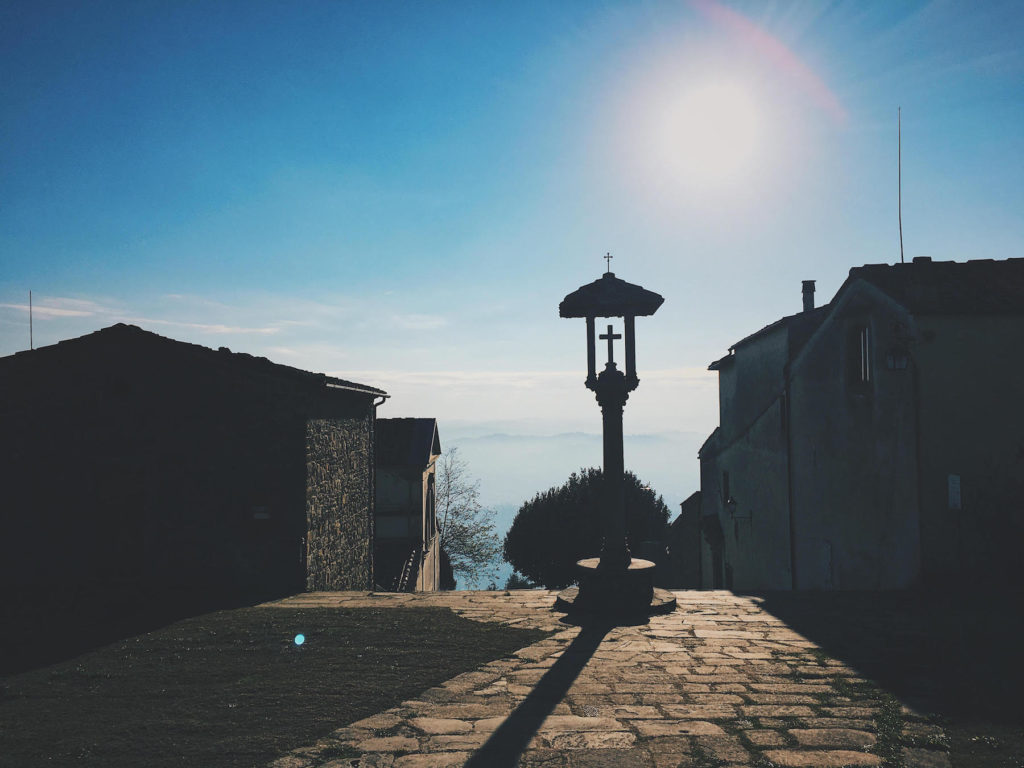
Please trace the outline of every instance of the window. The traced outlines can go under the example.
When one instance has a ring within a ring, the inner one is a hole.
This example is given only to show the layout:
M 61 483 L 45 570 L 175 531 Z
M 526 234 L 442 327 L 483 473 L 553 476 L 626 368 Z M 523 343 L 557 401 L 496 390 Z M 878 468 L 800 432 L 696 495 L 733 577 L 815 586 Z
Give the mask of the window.
M 891 349 L 886 356 L 886 362 L 888 370 L 904 370 L 907 368 L 908 358 L 906 351 L 899 349 Z
M 874 375 L 872 360 L 872 335 L 870 327 L 866 324 L 860 324 L 850 327 L 848 332 L 846 353 L 847 361 L 847 380 L 855 389 L 866 390 L 871 383 Z
M 872 373 L 870 356 L 871 350 L 870 328 L 866 326 L 859 329 L 859 354 L 860 372 L 859 381 L 866 384 L 870 382 Z
M 723 499 L 727 500 L 731 498 L 730 494 L 729 479 L 729 475 L 728 471 L 723 471 L 722 476 L 722 489 Z

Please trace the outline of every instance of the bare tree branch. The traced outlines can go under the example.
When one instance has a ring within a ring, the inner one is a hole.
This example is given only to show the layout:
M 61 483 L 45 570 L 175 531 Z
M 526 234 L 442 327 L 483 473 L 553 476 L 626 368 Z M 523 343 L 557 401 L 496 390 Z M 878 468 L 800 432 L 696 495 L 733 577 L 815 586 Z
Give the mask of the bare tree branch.
M 470 477 L 466 463 L 458 454 L 458 448 L 452 448 L 442 455 L 437 463 L 436 514 L 439 521 L 441 546 L 448 555 L 453 571 L 471 585 L 477 587 L 484 581 L 493 581 L 496 577 L 496 566 L 501 547 L 494 523 L 495 511 L 484 508 L 479 502 L 479 481 Z

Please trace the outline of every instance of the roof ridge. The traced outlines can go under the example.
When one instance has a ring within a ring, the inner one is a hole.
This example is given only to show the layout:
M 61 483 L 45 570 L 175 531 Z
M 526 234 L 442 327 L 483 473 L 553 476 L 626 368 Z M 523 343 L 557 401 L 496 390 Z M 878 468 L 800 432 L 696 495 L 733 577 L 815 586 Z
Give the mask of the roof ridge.
M 260 369 L 265 372 L 274 372 L 280 375 L 319 381 L 353 389 L 375 395 L 388 395 L 384 390 L 331 376 L 320 372 L 314 372 L 275 362 L 264 356 L 259 356 L 244 352 L 234 352 L 227 347 L 223 346 L 216 349 L 192 342 L 179 340 L 159 334 L 136 325 L 120 322 L 80 336 L 61 340 L 53 344 L 32 350 L 33 354 L 70 346 L 87 343 L 92 339 L 107 337 L 128 336 L 155 341 L 162 344 L 173 345 L 192 354 L 203 355 L 208 357 L 219 356 L 255 370 Z

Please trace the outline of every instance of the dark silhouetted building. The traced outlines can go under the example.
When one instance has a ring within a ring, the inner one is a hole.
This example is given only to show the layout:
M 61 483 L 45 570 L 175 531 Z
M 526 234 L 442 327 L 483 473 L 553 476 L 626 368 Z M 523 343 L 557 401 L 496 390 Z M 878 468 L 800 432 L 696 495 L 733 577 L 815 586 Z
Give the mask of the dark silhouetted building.
M 674 589 L 691 589 L 700 588 L 701 584 L 700 570 L 701 566 L 701 539 L 700 528 L 702 507 L 700 499 L 701 493 L 696 491 L 680 504 L 680 514 L 667 526 L 664 552 L 657 561 L 658 570 L 656 577 L 658 586 Z
M 375 553 L 376 580 L 379 588 L 398 591 L 428 591 L 455 587 L 450 567 L 441 549 L 436 509 L 435 485 L 436 463 L 441 453 L 437 424 L 434 418 L 393 418 L 377 420 L 377 507 Z
M 719 372 L 720 424 L 700 450 L 704 586 L 743 589 L 885 589 L 931 586 L 1020 583 L 1019 557 L 1024 515 L 1024 259 L 939 262 L 918 258 L 911 263 L 854 267 L 830 304 L 814 308 L 812 280 L 803 282 L 803 312 L 779 320 L 738 342 L 709 368 Z
M 72 610 L 79 605 L 103 603 L 114 612 L 176 596 L 187 602 L 197 596 L 276 596 L 302 590 L 373 589 L 375 409 L 386 395 L 378 389 L 273 363 L 263 358 L 171 340 L 130 325 L 119 324 L 82 337 L 0 359 L 0 463 L 2 470 L 0 533 L 0 577 L 9 595 L 40 610 Z

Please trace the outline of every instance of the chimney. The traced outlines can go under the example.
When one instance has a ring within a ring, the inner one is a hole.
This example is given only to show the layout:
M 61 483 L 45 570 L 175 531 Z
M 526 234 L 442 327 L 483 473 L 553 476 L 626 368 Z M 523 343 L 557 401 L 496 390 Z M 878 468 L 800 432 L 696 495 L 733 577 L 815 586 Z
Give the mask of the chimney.
M 802 280 L 803 311 L 809 311 L 814 309 L 815 280 Z

